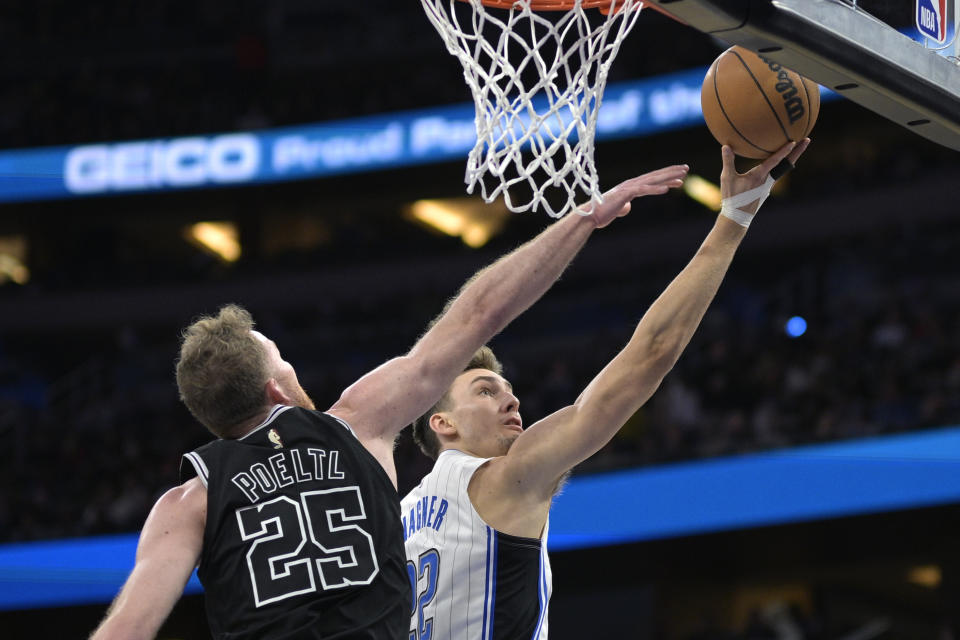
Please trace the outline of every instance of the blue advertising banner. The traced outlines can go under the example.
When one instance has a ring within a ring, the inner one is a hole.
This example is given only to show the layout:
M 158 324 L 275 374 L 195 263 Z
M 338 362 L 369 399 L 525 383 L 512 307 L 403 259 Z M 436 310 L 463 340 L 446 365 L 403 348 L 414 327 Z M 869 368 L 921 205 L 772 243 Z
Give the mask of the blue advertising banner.
M 6 151 L 0 152 L 0 202 L 25 201 L 190 188 L 198 188 L 297 180 L 465 158 L 475 141 L 473 104 L 464 104 L 309 125 L 215 135 Z M 707 68 L 696 69 L 607 87 L 597 125 L 597 140 L 636 136 L 702 124 L 699 89 Z
M 804 447 L 704 461 L 667 465 L 573 478 L 555 500 L 551 513 L 549 544 L 551 552 L 854 515 L 960 503 L 960 426 L 937 430 Z M 0 545 L 0 610 L 110 602 L 133 566 L 137 535 L 127 535 L 72 540 Z M 194 574 L 185 591 L 197 593 L 201 588 Z
M 550 549 L 564 550 L 704 533 L 955 503 L 960 503 L 960 427 L 917 434 L 895 435 L 664 466 L 577 478 L 556 498 L 551 513 Z

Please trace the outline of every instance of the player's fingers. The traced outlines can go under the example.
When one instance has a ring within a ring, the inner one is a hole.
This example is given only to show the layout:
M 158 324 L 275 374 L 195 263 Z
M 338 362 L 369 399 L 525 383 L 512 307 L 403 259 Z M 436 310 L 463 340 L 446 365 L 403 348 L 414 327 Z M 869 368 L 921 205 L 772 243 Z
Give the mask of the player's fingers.
M 731 147 L 727 145 L 722 145 L 722 174 L 736 174 L 734 153 Z
M 677 188 L 681 186 L 689 170 L 689 165 L 673 165 L 629 180 L 617 186 L 604 195 L 604 199 L 613 210 L 635 198 L 647 195 L 653 195 L 665 193 L 671 188 Z
M 650 193 L 652 193 L 655 188 L 657 193 L 661 193 L 667 190 L 681 187 L 684 181 L 684 177 L 680 177 L 678 176 L 643 185 L 638 188 L 634 197 Z
M 654 185 L 649 185 L 648 193 L 665 193 L 671 189 L 674 189 L 682 187 L 684 180 L 679 178 L 675 178 L 673 179 L 664 181 Z
M 683 180 L 690 168 L 686 165 L 676 165 L 674 166 L 665 168 L 636 177 L 623 183 L 613 190 L 610 195 L 623 193 L 628 200 L 649 193 L 648 188 L 653 185 L 668 184 L 675 180 Z
M 670 165 L 651 172 L 645 175 L 653 177 L 658 177 L 669 174 L 684 173 L 689 170 L 689 166 L 685 164 L 680 164 L 678 165 Z
M 682 186 L 687 175 L 685 171 L 683 173 L 670 176 L 663 179 L 655 183 L 647 185 L 649 187 L 663 187 L 667 189 L 671 189 L 678 188 Z
M 634 179 L 639 182 L 650 183 L 654 183 L 661 182 L 665 180 L 669 180 L 686 174 L 689 170 L 689 166 L 685 164 L 681 165 L 674 165 L 666 167 L 641 175 Z
M 799 158 L 805 151 L 811 142 L 811 138 L 805 138 L 798 143 L 790 153 L 788 156 L 788 160 L 793 164 L 795 164 Z
M 768 174 L 796 147 L 796 142 L 790 141 L 779 149 L 762 163 L 758 166 L 759 172 L 763 175 Z

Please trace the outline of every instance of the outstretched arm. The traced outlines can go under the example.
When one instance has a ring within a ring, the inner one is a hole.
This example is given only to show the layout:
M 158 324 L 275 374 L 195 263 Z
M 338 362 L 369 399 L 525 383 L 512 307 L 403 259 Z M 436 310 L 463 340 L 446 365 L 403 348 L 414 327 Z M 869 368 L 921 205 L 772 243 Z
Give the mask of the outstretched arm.
M 206 510 L 206 490 L 196 478 L 165 493 L 156 503 L 147 519 L 140 536 L 134 569 L 108 611 L 107 615 L 92 636 L 90 640 L 132 639 L 153 639 L 181 595 L 193 569 L 197 566 L 201 550 Z
M 745 227 L 722 214 L 692 259 L 645 313 L 627 345 L 593 380 L 574 403 L 532 426 L 520 436 L 500 463 L 500 472 L 489 475 L 515 492 L 522 486 L 539 499 L 548 499 L 561 475 L 605 445 L 633 413 L 648 400 L 674 365 L 693 335 L 718 288 L 746 231 Z M 729 198 L 763 185 L 772 169 L 786 156 L 794 163 L 808 146 L 808 139 L 795 146 L 791 144 L 745 175 L 736 173 L 732 151 L 727 146 L 723 150 L 722 190 L 724 198 Z M 741 213 L 751 215 L 757 211 L 758 201 L 743 205 Z
M 629 212 L 631 200 L 640 196 L 663 193 L 681 185 L 688 168 L 682 165 L 664 168 L 627 181 L 612 189 L 590 215 L 570 214 L 553 224 L 535 238 L 476 274 L 466 284 L 408 354 L 385 363 L 349 387 L 330 411 L 350 423 L 362 439 L 379 438 L 392 442 L 397 433 L 434 404 L 466 365 L 473 353 L 542 295 L 559 276 L 584 244 L 592 231 Z

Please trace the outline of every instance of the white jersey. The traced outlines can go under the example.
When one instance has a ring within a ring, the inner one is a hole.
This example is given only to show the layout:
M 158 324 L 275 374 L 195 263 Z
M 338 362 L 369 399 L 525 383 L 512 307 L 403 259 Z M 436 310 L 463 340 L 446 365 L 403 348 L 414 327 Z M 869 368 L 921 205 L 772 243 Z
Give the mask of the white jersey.
M 540 539 L 511 536 L 498 531 L 485 523 L 473 507 L 467 489 L 472 475 L 486 460 L 453 450 L 441 452 L 432 471 L 403 499 L 401 507 L 408 569 L 413 589 L 413 603 L 409 640 L 541 640 L 547 638 L 547 610 L 552 588 L 552 578 L 547 551 L 547 525 Z

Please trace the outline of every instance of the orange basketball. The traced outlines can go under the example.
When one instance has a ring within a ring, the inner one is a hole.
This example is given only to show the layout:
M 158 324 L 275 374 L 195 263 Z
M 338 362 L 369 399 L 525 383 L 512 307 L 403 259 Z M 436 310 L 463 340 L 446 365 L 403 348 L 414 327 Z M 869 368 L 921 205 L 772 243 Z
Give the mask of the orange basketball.
M 724 52 L 713 62 L 704 79 L 701 91 L 701 101 L 704 118 L 711 133 L 720 143 L 729 145 L 737 155 L 749 158 L 766 158 L 789 141 L 800 141 L 810 133 L 818 117 L 820 104 L 819 88 L 817 84 L 769 59 L 738 46 L 734 46 Z

